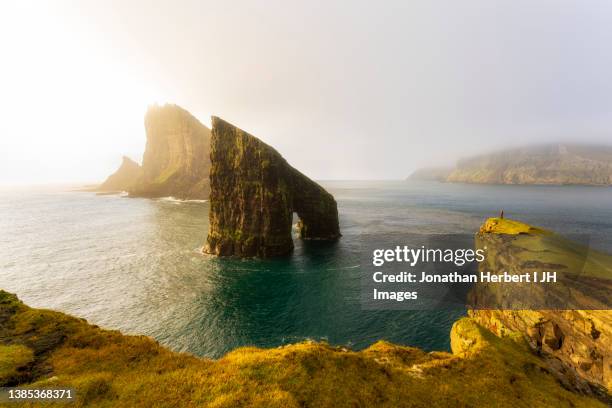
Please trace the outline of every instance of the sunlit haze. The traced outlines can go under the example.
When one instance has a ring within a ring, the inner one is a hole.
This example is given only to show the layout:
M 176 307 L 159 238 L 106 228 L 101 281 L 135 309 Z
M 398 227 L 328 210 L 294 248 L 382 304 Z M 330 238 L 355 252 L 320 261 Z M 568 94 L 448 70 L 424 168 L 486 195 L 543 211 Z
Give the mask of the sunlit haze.
M 140 162 L 145 144 L 143 117 L 149 104 L 171 102 L 186 108 L 207 125 L 213 113 L 256 135 L 279 150 L 291 164 L 315 179 L 400 179 L 421 166 L 450 163 L 462 156 L 511 146 L 550 141 L 612 142 L 612 4 L 608 1 L 451 1 L 341 2 L 300 1 L 230 2 L 209 1 L 8 1 L 0 5 L 0 185 L 101 181 L 118 167 L 124 154 Z

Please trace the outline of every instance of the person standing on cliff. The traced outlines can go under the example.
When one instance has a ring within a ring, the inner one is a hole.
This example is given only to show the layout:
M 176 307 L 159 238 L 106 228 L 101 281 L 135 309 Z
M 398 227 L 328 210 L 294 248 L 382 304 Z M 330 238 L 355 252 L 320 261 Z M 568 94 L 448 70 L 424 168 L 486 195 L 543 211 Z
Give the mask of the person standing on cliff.
M 502 209 L 500 213 L 500 219 L 504 219 L 504 210 Z

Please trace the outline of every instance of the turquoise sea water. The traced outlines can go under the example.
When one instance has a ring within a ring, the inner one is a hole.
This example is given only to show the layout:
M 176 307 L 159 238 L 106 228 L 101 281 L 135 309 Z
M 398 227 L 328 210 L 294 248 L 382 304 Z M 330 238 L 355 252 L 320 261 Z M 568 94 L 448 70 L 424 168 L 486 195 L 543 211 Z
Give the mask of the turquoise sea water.
M 612 253 L 612 189 L 591 187 L 517 186 L 486 186 L 430 183 L 333 181 L 321 183 L 333 193 L 338 200 L 343 238 L 333 246 L 297 241 L 295 252 L 286 258 L 267 261 L 255 260 L 216 259 L 199 253 L 208 229 L 208 203 L 140 199 L 53 190 L 0 190 L 0 288 L 16 293 L 24 301 L 32 306 L 56 309 L 88 319 L 92 323 L 129 333 L 149 335 L 175 350 L 216 358 L 237 346 L 250 345 L 270 347 L 308 339 L 322 340 L 359 349 L 381 339 L 433 350 L 449 349 L 448 334 L 453 321 L 465 314 L 465 310 L 425 311 L 363 311 L 360 306 L 359 245 L 361 234 L 375 233 L 417 232 L 427 234 L 474 233 L 485 218 L 496 214 L 503 208 L 507 216 L 553 229 L 564 234 L 587 234 L 593 247 Z

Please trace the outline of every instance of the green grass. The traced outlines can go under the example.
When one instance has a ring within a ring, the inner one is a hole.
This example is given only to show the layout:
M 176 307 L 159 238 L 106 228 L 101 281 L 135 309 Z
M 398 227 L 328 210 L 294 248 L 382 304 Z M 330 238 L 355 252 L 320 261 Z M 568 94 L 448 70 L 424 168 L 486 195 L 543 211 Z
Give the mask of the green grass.
M 550 234 L 550 232 L 542 228 L 532 226 L 522 222 L 504 218 L 494 217 L 486 220 L 480 230 L 481 233 L 489 233 L 513 235 L 522 234 Z
M 234 350 L 219 360 L 200 359 L 190 355 L 171 352 L 145 336 L 127 336 L 90 325 L 85 321 L 56 312 L 29 308 L 8 292 L 0 291 L 0 350 L 2 379 L 22 377 L 21 385 L 29 387 L 75 387 L 78 401 L 70 406 L 121 407 L 399 407 L 604 407 L 601 402 L 566 391 L 546 370 L 544 363 L 529 351 L 522 338 L 514 336 L 498 338 L 467 317 L 456 322 L 451 333 L 453 353 L 438 352 L 430 353 L 381 341 L 362 351 L 357 352 L 320 343 L 308 342 L 270 349 L 247 347 Z
M 33 354 L 33 350 L 23 345 L 0 345 L 0 384 L 8 385 L 9 384 L 19 382 L 21 374 L 28 365 L 32 363 L 34 358 Z

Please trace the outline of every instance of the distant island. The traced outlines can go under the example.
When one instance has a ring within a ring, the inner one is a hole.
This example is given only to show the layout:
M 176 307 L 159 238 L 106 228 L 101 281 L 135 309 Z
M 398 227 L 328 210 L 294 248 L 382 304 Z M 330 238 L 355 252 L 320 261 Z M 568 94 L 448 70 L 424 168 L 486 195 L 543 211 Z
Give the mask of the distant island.
M 459 160 L 454 168 L 437 167 L 418 169 L 407 179 L 461 183 L 498 184 L 531 184 L 554 185 L 594 185 L 607 186 L 612 185 L 612 146 L 595 146 L 572 144 L 550 144 L 544 145 L 510 149 Z
M 448 177 L 453 170 L 451 167 L 426 167 L 418 169 L 411 174 L 408 178 L 408 180 L 433 181 L 446 182 Z

